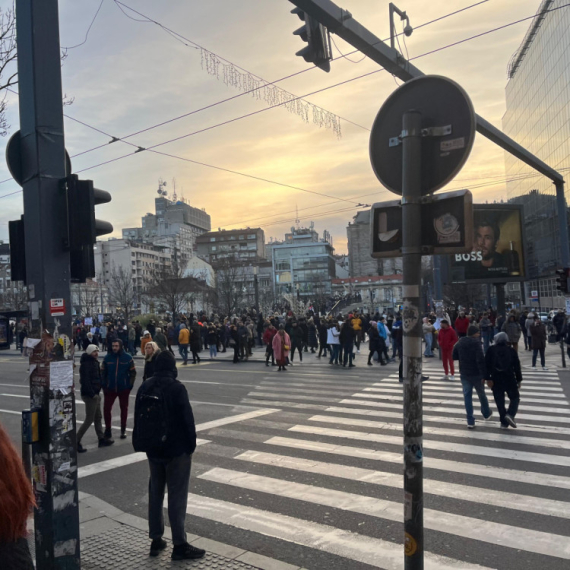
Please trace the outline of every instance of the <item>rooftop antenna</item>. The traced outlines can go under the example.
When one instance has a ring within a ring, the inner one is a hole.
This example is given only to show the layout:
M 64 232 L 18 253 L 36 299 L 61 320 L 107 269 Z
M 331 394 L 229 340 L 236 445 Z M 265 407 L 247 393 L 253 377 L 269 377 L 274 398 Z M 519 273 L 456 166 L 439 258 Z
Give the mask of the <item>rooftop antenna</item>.
M 298 213 L 298 207 L 296 204 L 296 215 L 295 222 L 298 230 L 300 227 L 300 221 Z
M 159 178 L 158 184 L 158 188 L 157 193 L 161 196 L 166 196 L 167 194 L 166 190 L 164 190 L 167 184 L 162 178 Z
M 178 201 L 177 200 L 176 187 L 176 179 L 174 178 L 172 179 L 173 187 L 173 195 L 172 197 L 174 202 Z

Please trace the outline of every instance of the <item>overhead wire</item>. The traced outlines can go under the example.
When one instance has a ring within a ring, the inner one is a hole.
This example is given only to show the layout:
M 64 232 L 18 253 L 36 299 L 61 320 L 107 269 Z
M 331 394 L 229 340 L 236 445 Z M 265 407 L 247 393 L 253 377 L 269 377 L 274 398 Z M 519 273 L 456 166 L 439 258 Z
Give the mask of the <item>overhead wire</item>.
M 87 42 L 89 34 L 94 23 L 97 18 L 105 0 L 101 0 L 101 1 L 92 19 L 91 23 L 90 23 L 86 32 L 84 40 L 80 43 L 73 46 L 66 47 L 62 46 L 62 50 L 68 51 L 69 50 L 74 49 L 83 45 Z
M 534 15 L 502 26 L 497 27 L 487 31 L 436 49 L 425 53 L 415 57 L 412 59 L 418 59 L 427 55 L 432 54 L 483 36 L 496 31 L 501 30 L 534 17 Z M 152 150 L 157 147 L 167 142 L 156 145 L 149 149 L 152 152 L 173 158 L 196 164 L 239 175 L 270 183 L 275 183 L 274 181 L 223 168 L 192 160 L 187 158 Z M 361 78 L 369 76 L 384 70 L 383 68 L 334 85 L 317 91 L 319 92 L 339 86 Z M 128 156 L 133 156 L 133 154 L 129 154 L 88 168 L 82 170 L 86 170 L 125 158 Z M 297 190 L 306 191 L 306 189 L 302 189 L 294 186 L 281 183 L 276 184 Z M 566 4 L 555 8 L 549 11 L 557 10 L 569 6 L 570 4 Z M 312 191 L 309 191 L 310 193 L 334 198 L 331 196 Z M 18 191 L 8 194 L 10 195 L 16 194 L 22 191 Z M 485 2 L 481 2 L 471 6 L 475 6 Z M 476 187 L 483 187 L 486 185 L 480 185 Z M 7 197 L 8 195 L 2 196 L 0 198 Z M 334 196 L 335 201 L 339 199 Z M 349 200 L 340 199 L 347 202 Z M 133 144 L 130 146 L 138 146 Z M 509 183 L 509 180 L 504 181 Z M 106 136 L 112 136 L 107 134 L 106 134 Z M 518 179 L 525 179 L 522 177 Z

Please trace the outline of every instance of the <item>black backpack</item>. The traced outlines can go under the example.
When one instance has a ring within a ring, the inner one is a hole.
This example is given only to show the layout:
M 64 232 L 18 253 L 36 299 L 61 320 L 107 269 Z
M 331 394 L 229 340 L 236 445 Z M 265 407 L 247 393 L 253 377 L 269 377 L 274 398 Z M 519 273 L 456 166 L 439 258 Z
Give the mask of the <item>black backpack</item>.
M 512 372 L 512 360 L 511 351 L 510 347 L 505 346 L 497 349 L 495 352 L 493 364 L 495 371 L 501 374 Z
M 135 406 L 135 425 L 133 433 L 133 445 L 134 451 L 159 454 L 163 450 L 169 435 L 169 411 L 165 396 L 170 384 L 166 385 L 155 383 L 149 384 L 148 382 L 141 386 L 137 395 Z

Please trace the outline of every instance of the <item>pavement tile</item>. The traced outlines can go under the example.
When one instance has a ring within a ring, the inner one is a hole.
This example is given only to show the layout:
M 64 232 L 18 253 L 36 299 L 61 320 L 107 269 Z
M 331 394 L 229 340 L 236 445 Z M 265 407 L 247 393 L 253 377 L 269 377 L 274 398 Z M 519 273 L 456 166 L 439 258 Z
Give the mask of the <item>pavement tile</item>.
M 223 556 L 232 559 L 234 559 L 247 552 L 245 550 L 212 540 L 205 538 L 200 538 L 192 542 L 192 546 L 204 549 L 209 552 Z
M 253 565 L 263 570 L 299 570 L 299 566 L 290 564 L 251 552 L 246 552 L 242 555 L 235 559 Z

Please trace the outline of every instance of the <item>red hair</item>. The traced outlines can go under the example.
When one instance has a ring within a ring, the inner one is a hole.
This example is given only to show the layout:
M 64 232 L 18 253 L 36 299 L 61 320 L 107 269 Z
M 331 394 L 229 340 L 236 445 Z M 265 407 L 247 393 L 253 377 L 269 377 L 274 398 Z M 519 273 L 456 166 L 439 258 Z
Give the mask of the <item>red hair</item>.
M 13 542 L 27 535 L 27 521 L 31 508 L 35 503 L 31 483 L 27 478 L 23 467 L 21 458 L 5 430 L 0 426 L 0 542 Z

